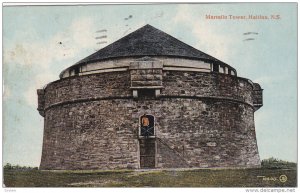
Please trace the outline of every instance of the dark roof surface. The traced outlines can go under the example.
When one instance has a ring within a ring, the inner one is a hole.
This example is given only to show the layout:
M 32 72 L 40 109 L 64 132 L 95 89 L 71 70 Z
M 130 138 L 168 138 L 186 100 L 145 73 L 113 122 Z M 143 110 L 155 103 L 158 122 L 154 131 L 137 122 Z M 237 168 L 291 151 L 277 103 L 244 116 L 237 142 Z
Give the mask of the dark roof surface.
M 171 56 L 191 58 L 222 62 L 213 57 L 198 50 L 186 44 L 162 31 L 155 28 L 150 25 L 146 25 L 133 32 L 100 50 L 76 63 L 77 64 L 82 64 L 96 61 L 111 58 L 121 57 L 142 56 Z

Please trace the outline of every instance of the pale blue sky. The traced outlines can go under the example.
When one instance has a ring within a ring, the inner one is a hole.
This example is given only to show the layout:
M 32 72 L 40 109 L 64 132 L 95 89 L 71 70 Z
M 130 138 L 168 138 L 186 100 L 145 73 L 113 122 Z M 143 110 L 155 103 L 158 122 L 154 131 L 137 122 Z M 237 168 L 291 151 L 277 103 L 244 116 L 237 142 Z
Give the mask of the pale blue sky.
M 175 5 L 114 5 L 80 6 L 41 6 L 3 7 L 3 78 L 4 84 L 3 107 L 3 161 L 22 165 L 39 166 L 42 146 L 43 124 L 43 118 L 38 114 L 37 105 L 36 89 L 43 87 L 46 83 L 56 80 L 61 71 L 100 48 L 95 39 L 97 30 L 107 29 L 107 41 L 110 43 L 143 26 L 149 24 L 227 63 L 236 69 L 239 76 L 247 78 L 259 83 L 264 90 L 264 106 L 255 113 L 255 121 L 259 151 L 261 159 L 273 157 L 291 161 L 297 161 L 297 3 L 244 3 L 240 4 L 211 4 Z M 280 15 L 280 20 L 208 20 L 204 17 L 209 14 L 214 15 Z M 258 35 L 243 36 L 243 32 L 258 32 Z M 242 41 L 250 36 L 256 40 L 250 41 Z M 131 14 L 131 19 L 123 20 Z

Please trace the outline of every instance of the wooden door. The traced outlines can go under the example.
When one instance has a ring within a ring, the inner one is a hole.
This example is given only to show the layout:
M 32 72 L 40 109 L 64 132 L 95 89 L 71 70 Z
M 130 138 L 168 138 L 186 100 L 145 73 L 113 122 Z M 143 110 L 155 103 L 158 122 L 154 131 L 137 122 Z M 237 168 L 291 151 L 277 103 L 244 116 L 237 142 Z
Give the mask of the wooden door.
M 156 148 L 155 139 L 151 138 L 147 138 L 145 139 L 140 139 L 140 167 L 143 168 L 155 168 L 155 153 Z

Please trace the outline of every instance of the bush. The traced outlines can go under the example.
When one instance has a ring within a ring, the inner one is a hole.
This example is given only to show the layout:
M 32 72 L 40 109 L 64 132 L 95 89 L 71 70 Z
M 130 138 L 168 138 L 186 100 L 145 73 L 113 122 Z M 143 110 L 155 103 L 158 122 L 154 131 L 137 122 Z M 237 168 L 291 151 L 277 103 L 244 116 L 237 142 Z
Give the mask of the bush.
M 22 171 L 29 170 L 38 170 L 38 167 L 23 166 L 17 165 L 12 165 L 9 163 L 5 163 L 7 164 L 3 166 L 3 169 L 6 170 L 24 170 Z
M 11 170 L 12 169 L 12 165 L 9 163 L 7 163 L 3 168 L 6 170 Z
M 272 158 L 262 160 L 261 162 L 261 166 L 262 168 L 273 169 L 293 169 L 297 168 L 297 164 L 293 162 L 284 161 L 282 160 L 271 157 Z

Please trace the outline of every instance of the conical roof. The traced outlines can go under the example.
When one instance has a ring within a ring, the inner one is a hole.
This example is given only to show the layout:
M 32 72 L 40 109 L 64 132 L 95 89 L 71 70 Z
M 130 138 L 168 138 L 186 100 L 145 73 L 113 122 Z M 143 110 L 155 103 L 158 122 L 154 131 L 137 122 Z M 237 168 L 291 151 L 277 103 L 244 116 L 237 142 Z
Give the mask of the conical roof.
M 149 24 L 133 32 L 111 44 L 91 55 L 78 62 L 79 63 L 87 63 L 100 60 L 109 58 L 133 56 L 175 56 L 191 58 L 205 59 L 215 61 L 217 59 L 184 43 L 177 39 L 160 30 L 155 28 Z
M 221 61 L 201 51 L 196 49 L 191 46 L 148 24 L 144 26 L 120 39 L 85 58 L 81 60 L 74 65 L 68 68 L 69 69 L 76 66 L 89 63 L 113 58 L 128 57 L 155 56 L 181 57 L 186 58 L 193 59 L 197 59 L 228 65 Z

